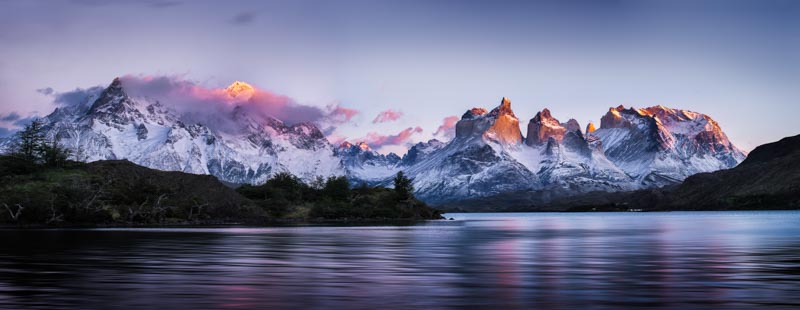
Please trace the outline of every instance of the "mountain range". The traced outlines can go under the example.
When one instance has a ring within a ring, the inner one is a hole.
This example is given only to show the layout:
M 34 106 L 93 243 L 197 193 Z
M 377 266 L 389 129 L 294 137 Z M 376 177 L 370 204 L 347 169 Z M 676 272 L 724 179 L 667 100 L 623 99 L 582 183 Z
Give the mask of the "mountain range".
M 685 179 L 682 183 L 656 188 L 651 188 L 621 193 L 611 193 L 597 192 L 556 199 L 545 203 L 519 200 L 494 210 L 557 211 L 623 211 L 634 209 L 645 211 L 698 210 L 750 210 L 795 209 L 800 208 L 800 170 L 796 164 L 800 157 L 800 134 L 756 147 L 745 160 L 734 168 L 695 174 Z M 475 208 L 482 207 L 476 203 Z
M 639 109 L 620 106 L 607 110 L 598 127 L 590 123 L 584 129 L 574 118 L 562 123 L 545 108 L 528 121 L 525 136 L 521 130 L 519 118 L 513 113 L 510 100 L 504 97 L 494 109 L 470 108 L 455 125 L 455 137 L 447 142 L 432 140 L 414 145 L 403 155 L 378 153 L 362 142 L 331 144 L 316 125 L 308 122 L 288 124 L 274 117 L 259 115 L 238 106 L 219 118 L 225 118 L 225 126 L 192 121 L 191 117 L 175 110 L 170 103 L 147 97 L 129 95 L 121 79 L 115 79 L 107 88 L 86 98 L 79 104 L 60 107 L 44 118 L 47 136 L 76 151 L 77 159 L 83 161 L 124 159 L 154 169 L 212 175 L 224 182 L 234 184 L 261 184 L 277 172 L 289 172 L 308 182 L 319 176 L 346 175 L 354 183 L 390 185 L 391 178 L 401 170 L 413 179 L 417 197 L 431 204 L 450 205 L 477 199 L 507 195 L 534 194 L 542 201 L 599 191 L 612 192 L 661 187 L 679 183 L 690 175 L 734 167 L 745 159 L 746 154 L 731 143 L 716 121 L 705 114 L 659 106 Z M 225 90 L 232 98 L 247 93 L 249 84 L 236 82 Z M 0 151 L 7 150 L 14 140 L 0 141 Z

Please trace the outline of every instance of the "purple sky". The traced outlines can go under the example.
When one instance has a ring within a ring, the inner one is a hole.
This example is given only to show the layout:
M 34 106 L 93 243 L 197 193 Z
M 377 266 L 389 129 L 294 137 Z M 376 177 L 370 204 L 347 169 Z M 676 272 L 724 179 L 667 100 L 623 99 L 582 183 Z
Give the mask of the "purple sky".
M 245 81 L 269 93 L 288 97 L 292 103 L 320 108 L 339 106 L 360 111 L 349 122 L 338 125 L 334 135 L 352 140 L 361 137 L 401 144 L 381 149 L 400 151 L 404 142 L 428 140 L 447 119 L 474 106 L 493 107 L 506 95 L 524 127 L 537 111 L 547 107 L 563 122 L 572 116 L 584 126 L 590 120 L 596 123 L 609 107 L 621 105 L 641 107 L 659 104 L 706 113 L 718 121 L 734 143 L 745 149 L 800 132 L 796 116 L 800 89 L 800 1 L 753 0 L 687 1 L 361 1 L 114 1 L 86 0 L 16 1 L 0 0 L 0 136 L 16 129 L 20 119 L 51 112 L 55 96 L 44 94 L 49 87 L 54 94 L 109 83 L 115 76 L 175 77 L 209 89 L 225 87 L 236 80 Z

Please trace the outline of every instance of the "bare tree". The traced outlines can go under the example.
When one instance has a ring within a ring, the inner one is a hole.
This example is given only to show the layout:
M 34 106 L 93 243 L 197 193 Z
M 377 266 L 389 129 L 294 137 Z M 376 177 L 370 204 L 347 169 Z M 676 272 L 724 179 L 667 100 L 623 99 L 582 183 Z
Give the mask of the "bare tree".
M 192 219 L 195 214 L 194 210 L 197 209 L 196 215 L 197 213 L 198 215 L 202 212 L 202 208 L 208 206 L 208 203 L 200 204 L 195 201 L 194 200 L 194 205 L 190 208 L 190 212 L 188 216 L 188 220 L 192 220 Z
M 12 220 L 17 221 L 24 208 L 24 207 L 19 204 L 15 204 L 16 208 L 16 211 L 12 211 L 11 207 L 8 206 L 8 204 L 4 203 L 3 204 L 5 208 L 9 213 L 12 219 Z

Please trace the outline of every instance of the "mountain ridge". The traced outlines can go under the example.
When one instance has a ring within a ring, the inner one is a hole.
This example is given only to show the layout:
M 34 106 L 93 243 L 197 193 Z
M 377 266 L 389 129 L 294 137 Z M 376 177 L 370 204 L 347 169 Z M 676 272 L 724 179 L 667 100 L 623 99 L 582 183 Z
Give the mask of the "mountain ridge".
M 82 161 L 125 159 L 152 168 L 213 175 L 225 182 L 260 184 L 277 172 L 291 172 L 307 183 L 318 177 L 347 175 L 352 182 L 386 185 L 395 173 L 402 170 L 413 179 L 418 197 L 429 203 L 444 204 L 514 192 L 539 192 L 548 199 L 597 191 L 616 192 L 676 184 L 692 174 L 730 168 L 744 160 L 744 153 L 732 144 L 716 122 L 705 114 L 659 106 L 638 109 L 622 107 L 610 108 L 596 129 L 592 123 L 587 124 L 585 133 L 574 118 L 562 124 L 545 108 L 528 121 L 526 136 L 521 133 L 519 120 L 505 96 L 493 110 L 469 108 L 455 125 L 455 137 L 447 142 L 432 140 L 414 145 L 403 155 L 377 153 L 365 143 L 331 145 L 316 124 L 302 122 L 289 125 L 273 117 L 254 114 L 238 105 L 228 114 L 217 115 L 234 126 L 218 127 L 191 121 L 164 103 L 151 98 L 128 96 L 122 79 L 117 78 L 100 93 L 88 96 L 80 105 L 59 107 L 45 118 L 48 137 L 57 140 L 68 148 L 81 150 Z M 230 96 L 247 98 L 256 90 L 248 84 L 238 81 L 223 90 Z

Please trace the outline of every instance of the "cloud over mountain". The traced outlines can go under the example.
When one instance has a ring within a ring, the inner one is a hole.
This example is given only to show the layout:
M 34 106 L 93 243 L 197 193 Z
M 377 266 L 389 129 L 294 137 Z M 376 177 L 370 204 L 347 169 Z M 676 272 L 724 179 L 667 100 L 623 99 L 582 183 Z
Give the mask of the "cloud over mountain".
M 442 123 L 433 134 L 435 136 L 440 136 L 449 139 L 455 137 L 455 126 L 459 119 L 459 116 L 450 116 L 443 119 Z
M 141 96 L 153 98 L 173 108 L 190 120 L 214 126 L 215 125 L 225 126 L 226 119 L 220 116 L 230 115 L 235 107 L 252 115 L 265 118 L 270 117 L 278 119 L 289 124 L 304 122 L 316 123 L 331 133 L 335 126 L 349 121 L 359 112 L 353 109 L 342 107 L 337 104 L 321 107 L 302 104 L 287 96 L 260 89 L 243 82 L 235 82 L 227 88 L 209 88 L 178 76 L 137 76 L 127 75 L 120 78 L 126 91 L 133 96 Z
M 24 117 L 17 112 L 13 111 L 5 114 L 0 114 L 0 138 L 11 136 L 21 128 L 27 125 L 32 121 L 38 117 L 36 114 L 34 114 Z
M 389 122 L 395 121 L 402 117 L 404 113 L 397 111 L 395 111 L 391 109 L 389 109 L 379 113 L 372 122 L 373 124 Z
M 83 88 L 75 88 L 74 90 L 63 92 L 57 92 L 50 87 L 39 89 L 36 91 L 44 96 L 53 96 L 53 104 L 60 107 L 72 106 L 77 105 L 82 103 L 90 97 L 98 94 L 103 91 L 104 87 L 100 86 L 93 86 L 95 87 Z
M 371 147 L 375 148 L 379 148 L 385 146 L 400 145 L 404 145 L 408 143 L 412 135 L 416 133 L 422 133 L 423 131 L 422 127 L 416 126 L 418 127 L 410 127 L 403 130 L 396 134 L 392 135 L 383 135 L 376 132 L 371 132 L 367 134 L 364 138 L 359 140 L 368 143 Z

